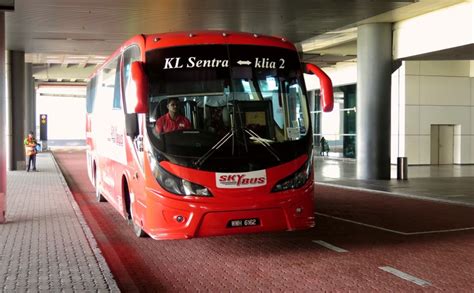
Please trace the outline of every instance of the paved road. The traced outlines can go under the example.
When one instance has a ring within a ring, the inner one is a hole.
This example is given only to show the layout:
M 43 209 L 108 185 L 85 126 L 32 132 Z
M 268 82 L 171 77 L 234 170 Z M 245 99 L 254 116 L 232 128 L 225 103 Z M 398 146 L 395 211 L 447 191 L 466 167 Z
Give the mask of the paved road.
M 138 290 L 143 291 L 239 291 L 359 292 L 376 291 L 392 292 L 427 291 L 473 292 L 474 278 L 474 208 L 418 200 L 320 185 L 316 185 L 315 200 L 317 225 L 314 229 L 303 231 L 217 237 L 170 241 L 157 241 L 149 238 L 137 239 L 124 219 L 107 203 L 96 203 L 94 196 L 94 190 L 87 178 L 84 151 L 69 152 L 55 152 L 55 156 L 78 203 L 120 288 L 124 291 Z

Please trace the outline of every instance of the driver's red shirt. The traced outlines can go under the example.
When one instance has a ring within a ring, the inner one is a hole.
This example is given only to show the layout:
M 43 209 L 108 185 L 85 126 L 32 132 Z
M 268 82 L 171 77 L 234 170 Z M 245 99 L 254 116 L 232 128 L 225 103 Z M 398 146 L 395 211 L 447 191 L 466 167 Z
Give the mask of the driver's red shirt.
M 163 133 L 170 132 L 178 130 L 186 129 L 190 129 L 191 128 L 191 124 L 190 122 L 185 116 L 181 115 L 177 115 L 174 120 L 171 118 L 169 113 L 167 113 L 159 118 L 156 123 L 156 129 L 157 133 Z

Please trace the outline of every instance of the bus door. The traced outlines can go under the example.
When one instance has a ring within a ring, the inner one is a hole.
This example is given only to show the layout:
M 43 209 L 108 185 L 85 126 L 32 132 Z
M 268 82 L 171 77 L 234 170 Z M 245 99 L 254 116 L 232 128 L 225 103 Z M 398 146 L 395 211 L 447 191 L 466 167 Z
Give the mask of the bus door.
M 117 198 L 120 193 L 116 192 L 120 189 L 120 180 L 117 180 L 118 173 L 126 163 L 123 140 L 124 119 L 120 101 L 120 87 L 118 70 L 119 66 L 119 58 L 117 57 L 106 65 L 100 72 L 98 90 L 98 100 L 97 98 L 98 108 L 95 126 L 97 130 L 96 137 L 98 141 L 97 147 L 98 155 L 98 175 L 100 179 L 103 193 L 106 198 L 116 207 L 120 206 Z
M 144 188 L 146 186 L 143 166 L 144 162 L 144 127 L 145 119 L 143 119 L 143 114 L 131 113 L 125 109 L 125 137 L 127 162 L 126 167 L 129 175 L 128 186 L 131 198 L 124 198 L 122 201 L 125 206 L 124 212 L 131 212 L 130 205 L 133 204 L 133 211 L 141 216 L 138 218 L 143 218 L 146 205 L 146 194 Z M 141 60 L 141 55 L 140 48 L 136 45 L 132 45 L 125 50 L 123 54 L 122 79 L 123 101 L 124 106 L 128 98 L 134 101 L 136 93 L 133 91 L 131 71 L 132 63 Z

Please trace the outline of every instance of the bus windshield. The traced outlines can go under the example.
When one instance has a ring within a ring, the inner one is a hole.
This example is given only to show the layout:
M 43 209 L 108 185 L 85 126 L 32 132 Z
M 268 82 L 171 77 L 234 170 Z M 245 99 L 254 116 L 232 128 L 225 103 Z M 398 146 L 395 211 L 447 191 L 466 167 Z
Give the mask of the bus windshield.
M 247 45 L 198 45 L 158 49 L 148 52 L 146 56 L 146 70 L 150 85 L 149 112 L 147 116 L 148 138 L 158 158 L 169 160 L 177 164 L 210 171 L 249 171 L 271 167 L 293 159 L 302 154 L 307 153 L 311 143 L 310 124 L 302 71 L 297 52 L 281 48 Z

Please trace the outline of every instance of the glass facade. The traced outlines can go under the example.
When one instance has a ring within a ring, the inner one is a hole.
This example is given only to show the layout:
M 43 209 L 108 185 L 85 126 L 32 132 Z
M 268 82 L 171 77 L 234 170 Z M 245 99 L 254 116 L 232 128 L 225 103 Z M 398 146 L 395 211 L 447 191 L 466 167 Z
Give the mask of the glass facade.
M 322 156 L 337 157 L 352 158 L 356 158 L 356 84 L 334 87 L 334 107 L 333 112 L 325 113 L 321 111 L 319 89 L 315 92 L 312 112 L 314 137 L 316 153 Z

